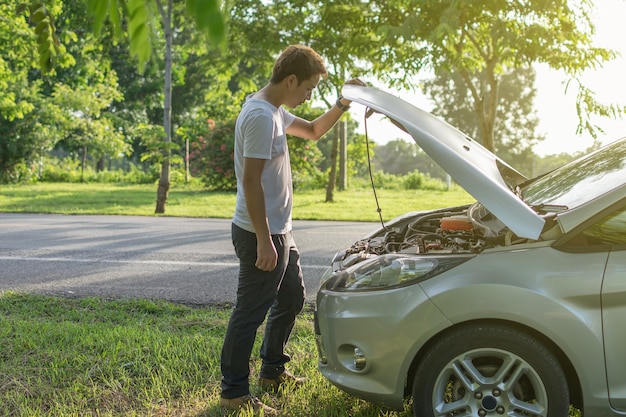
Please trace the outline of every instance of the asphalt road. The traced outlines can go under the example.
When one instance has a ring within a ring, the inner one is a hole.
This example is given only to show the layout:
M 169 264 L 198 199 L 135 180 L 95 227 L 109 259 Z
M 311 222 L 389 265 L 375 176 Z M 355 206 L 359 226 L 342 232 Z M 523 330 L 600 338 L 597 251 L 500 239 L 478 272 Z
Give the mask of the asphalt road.
M 157 299 L 183 303 L 203 305 L 235 301 L 238 262 L 230 241 L 230 219 L 200 219 L 194 218 L 13 214 L 0 214 L 0 291 L 11 290 L 44 294 L 59 294 L 71 296 L 95 296 L 109 298 L 127 297 Z M 295 221 L 294 226 L 294 238 L 300 250 L 308 302 L 313 300 L 319 284 L 319 279 L 335 252 L 346 247 L 377 228 L 377 223 Z

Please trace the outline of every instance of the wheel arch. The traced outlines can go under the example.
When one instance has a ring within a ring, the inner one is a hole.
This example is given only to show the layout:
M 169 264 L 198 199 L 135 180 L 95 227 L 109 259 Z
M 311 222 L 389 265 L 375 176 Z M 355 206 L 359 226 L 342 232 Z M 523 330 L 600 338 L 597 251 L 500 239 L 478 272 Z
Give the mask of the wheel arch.
M 407 374 L 404 396 L 409 397 L 412 391 L 415 374 L 421 362 L 426 351 L 440 338 L 449 332 L 459 328 L 479 323 L 482 324 L 494 324 L 503 325 L 526 333 L 546 346 L 556 357 L 566 376 L 570 395 L 570 400 L 572 405 L 580 410 L 584 409 L 582 390 L 579 377 L 572 363 L 562 349 L 544 334 L 532 328 L 519 323 L 507 320 L 495 319 L 473 320 L 457 323 L 439 332 L 429 339 L 418 351 L 412 361 Z

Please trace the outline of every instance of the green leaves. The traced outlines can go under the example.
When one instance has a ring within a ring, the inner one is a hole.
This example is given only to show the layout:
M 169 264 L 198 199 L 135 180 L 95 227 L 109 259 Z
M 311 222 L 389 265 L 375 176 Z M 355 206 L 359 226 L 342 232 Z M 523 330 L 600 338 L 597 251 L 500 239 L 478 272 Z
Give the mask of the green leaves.
M 594 1 L 588 0 L 547 2 L 543 0 L 521 0 L 513 2 L 502 0 L 486 0 L 478 2 L 449 0 L 386 0 L 381 7 L 381 26 L 389 37 L 385 40 L 392 45 L 392 52 L 396 57 L 412 45 L 417 52 L 407 59 L 395 59 L 401 71 L 414 77 L 422 68 L 414 62 L 422 62 L 436 74 L 455 73 L 463 76 L 465 89 L 473 93 L 468 100 L 476 110 L 476 119 L 483 121 L 485 146 L 492 149 L 497 113 L 499 86 L 505 74 L 536 64 L 546 64 L 551 68 L 563 72 L 569 77 L 577 78 L 588 69 L 597 68 L 615 57 L 614 51 L 593 47 L 594 21 Z M 598 102 L 590 91 L 580 86 L 577 104 L 579 119 L 579 134 L 586 130 L 593 135 L 594 126 L 586 120 L 589 115 L 617 118 L 625 114 L 623 106 L 610 105 L 606 106 Z M 489 83 L 486 87 L 475 81 L 484 76 Z
M 153 34 L 157 27 L 156 23 L 160 18 L 159 13 L 154 5 L 160 8 L 159 0 L 83 0 L 87 6 L 88 12 L 93 20 L 92 30 L 97 36 L 101 32 L 106 22 L 110 23 L 113 32 L 119 39 L 123 34 L 123 29 L 127 26 L 129 39 L 131 55 L 137 58 L 141 72 L 152 55 Z M 26 14 L 30 17 L 30 23 L 34 26 L 37 41 L 40 67 L 43 73 L 47 73 L 54 67 L 55 61 L 60 52 L 60 44 L 52 16 L 42 0 L 28 0 L 16 6 L 17 15 Z M 214 44 L 224 47 L 226 36 L 226 22 L 222 13 L 219 0 L 186 0 L 186 8 L 189 15 L 193 17 L 199 30 L 207 35 Z
M 35 28 L 35 34 L 37 38 L 37 45 L 39 56 L 39 62 L 42 73 L 46 74 L 53 68 L 56 58 L 59 54 L 60 50 L 60 43 L 56 34 L 56 29 L 54 23 L 53 18 L 46 7 L 43 2 L 37 1 L 33 1 L 30 3 L 22 3 L 17 6 L 16 11 L 17 14 L 29 14 L 30 18 L 30 22 Z
M 105 22 L 108 17 L 117 37 L 121 35 L 121 19 L 120 10 L 123 6 L 123 2 L 116 0 L 86 0 L 89 13 L 93 19 L 93 31 L 96 35 L 100 33 Z
M 130 43 L 130 54 L 138 59 L 140 70 L 142 72 L 152 53 L 152 44 L 150 40 L 150 23 L 151 17 L 145 0 L 128 0 L 128 32 Z
M 188 14 L 194 17 L 198 29 L 206 33 L 213 42 L 223 46 L 226 38 L 226 24 L 220 9 L 219 0 L 187 0 L 186 4 Z

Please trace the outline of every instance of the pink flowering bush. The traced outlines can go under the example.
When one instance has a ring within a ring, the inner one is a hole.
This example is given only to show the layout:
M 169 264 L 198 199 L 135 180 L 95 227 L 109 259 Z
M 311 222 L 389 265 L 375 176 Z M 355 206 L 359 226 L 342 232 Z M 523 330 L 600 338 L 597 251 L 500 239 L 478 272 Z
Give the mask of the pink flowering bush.
M 205 185 L 212 190 L 227 191 L 236 190 L 236 181 L 233 156 L 234 152 L 234 131 L 235 121 L 220 123 L 208 118 L 207 123 L 189 130 L 194 132 L 194 135 L 190 135 L 190 146 L 189 163 L 192 176 L 201 178 Z M 327 178 L 320 170 L 319 165 L 323 157 L 316 142 L 294 137 L 289 137 L 289 149 L 294 185 L 295 189 L 322 188 Z
M 191 174 L 196 177 L 201 177 L 206 186 L 212 190 L 230 191 L 236 189 L 236 181 L 233 158 L 234 146 L 234 121 L 221 124 L 216 123 L 213 119 L 208 119 L 205 131 L 200 133 L 195 140 L 190 141 L 189 165 Z

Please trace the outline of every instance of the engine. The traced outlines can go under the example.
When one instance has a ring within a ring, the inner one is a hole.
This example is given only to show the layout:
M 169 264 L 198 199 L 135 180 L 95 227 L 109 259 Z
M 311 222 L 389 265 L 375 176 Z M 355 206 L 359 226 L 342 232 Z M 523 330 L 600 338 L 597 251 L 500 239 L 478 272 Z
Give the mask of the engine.
M 482 205 L 477 203 L 465 209 L 454 211 L 438 211 L 406 218 L 385 227 L 371 237 L 358 241 L 346 250 L 346 256 L 355 255 L 362 259 L 377 255 L 392 253 L 421 254 L 431 254 L 478 253 L 487 248 L 512 243 L 512 235 L 499 220 L 490 214 Z

